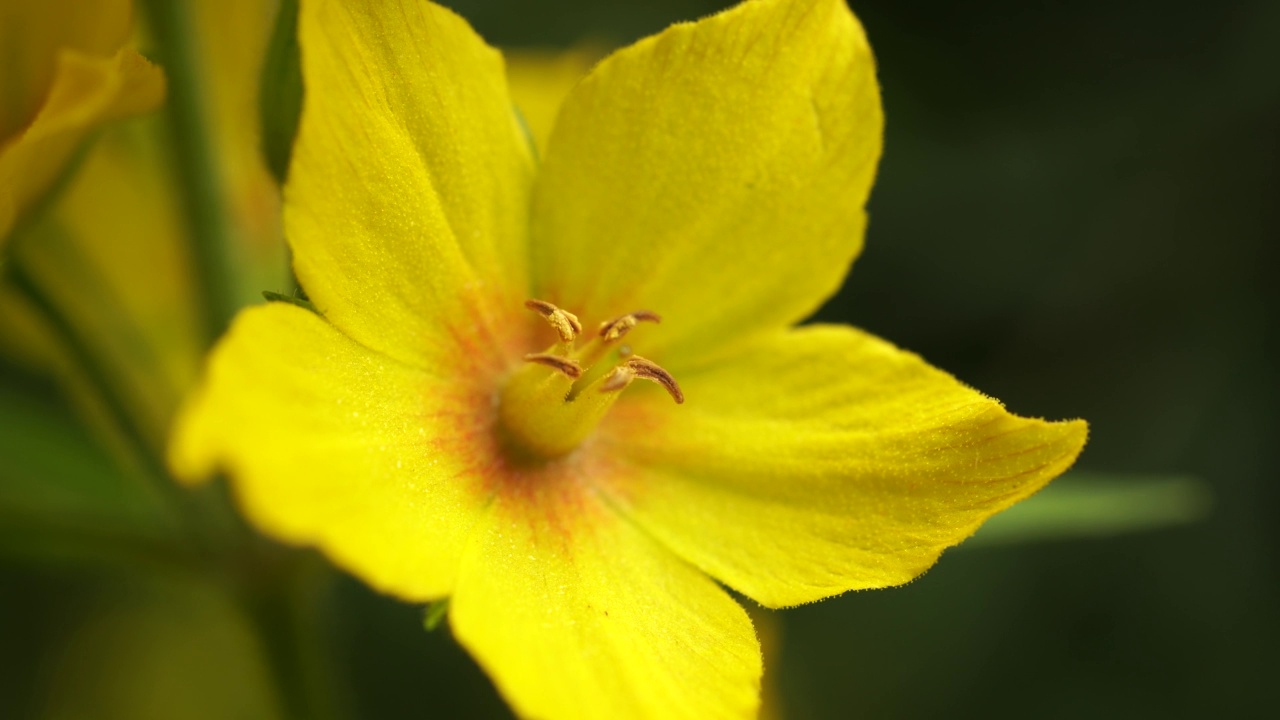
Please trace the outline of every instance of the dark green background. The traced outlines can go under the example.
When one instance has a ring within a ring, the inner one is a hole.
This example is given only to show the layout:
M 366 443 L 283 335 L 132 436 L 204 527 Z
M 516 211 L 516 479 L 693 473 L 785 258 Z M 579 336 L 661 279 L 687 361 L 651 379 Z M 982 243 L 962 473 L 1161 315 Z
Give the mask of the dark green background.
M 867 248 L 844 289 L 820 314 L 823 319 L 851 322 L 918 352 L 1023 414 L 1090 420 L 1093 435 L 1078 467 L 1104 473 L 1192 475 L 1213 488 L 1213 513 L 1198 525 L 1117 537 L 954 551 L 925 576 L 905 588 L 854 594 L 779 614 L 784 640 L 778 678 L 789 717 L 1141 717 L 1244 716 L 1263 709 L 1277 677 L 1277 487 L 1277 313 L 1270 289 L 1277 266 L 1280 103 L 1280 2 L 905 2 L 861 0 L 855 4 L 877 54 L 887 118 L 886 152 L 872 202 Z M 360 716 L 369 718 L 499 716 L 505 711 L 486 680 L 444 632 L 419 633 L 420 609 L 381 599 L 345 578 L 337 584 L 339 663 Z M 0 716 L 35 714 L 46 655 L 100 596 L 127 593 L 133 582 L 120 574 L 67 572 L 6 559 L 0 579 Z M 710 2 L 476 2 L 454 3 L 492 43 L 507 46 L 564 45 L 586 37 L 624 42 L 725 6 Z M 7 370 L 4 391 L 34 398 L 48 389 Z

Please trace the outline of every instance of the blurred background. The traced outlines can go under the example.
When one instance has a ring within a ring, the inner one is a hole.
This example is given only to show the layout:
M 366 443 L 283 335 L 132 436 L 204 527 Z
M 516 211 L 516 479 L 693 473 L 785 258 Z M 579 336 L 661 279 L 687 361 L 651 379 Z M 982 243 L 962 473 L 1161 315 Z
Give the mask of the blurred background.
M 1224 3 L 1080 0 L 911 3 L 859 0 L 854 3 L 878 58 L 887 122 L 886 152 L 872 200 L 866 249 L 845 286 L 818 317 L 858 325 L 918 353 L 1022 414 L 1090 420 L 1093 434 L 1075 474 L 1066 478 L 1193 478 L 1208 488 L 1211 504 L 1200 521 L 1145 531 L 1020 543 L 978 542 L 948 552 L 938 566 L 907 587 L 845 596 L 768 616 L 770 704 L 785 718 L 1248 716 L 1269 704 L 1280 645 L 1279 391 L 1280 317 L 1271 285 L 1279 264 L 1280 3 L 1259 0 Z M 231 598 L 154 560 L 157 571 L 61 548 L 54 534 L 26 526 L 10 511 L 0 521 L 0 718 L 272 717 L 280 704 L 266 673 L 264 651 Z M 352 579 L 315 569 L 317 592 L 337 622 L 324 625 L 343 699 L 356 718 L 503 717 L 508 713 L 486 679 L 443 629 L 421 633 L 422 609 L 377 596 Z M 96 508 L 122 479 L 47 378 L 8 360 L 0 377 L 0 480 L 12 488 L 50 471 L 81 486 L 49 491 Z M 695 0 L 454 1 L 450 3 L 494 45 L 524 49 L 622 44 L 730 4 Z

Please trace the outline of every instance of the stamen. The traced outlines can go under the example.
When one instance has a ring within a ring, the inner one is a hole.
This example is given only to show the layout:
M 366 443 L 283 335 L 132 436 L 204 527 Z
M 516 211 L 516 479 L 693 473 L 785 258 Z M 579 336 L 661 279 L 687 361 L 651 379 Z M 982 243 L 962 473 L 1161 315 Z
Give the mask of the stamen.
M 525 354 L 523 359 L 527 362 L 536 363 L 550 367 L 575 380 L 582 376 L 583 370 L 574 360 L 547 353 Z
M 657 323 L 662 320 L 658 314 L 650 311 L 636 311 L 616 318 L 600 325 L 596 336 L 579 349 L 574 356 L 585 368 L 595 366 L 614 346 L 616 342 L 624 336 L 640 322 L 650 322 Z M 632 355 L 629 346 L 623 345 L 619 350 L 619 355 L 624 358 Z
M 509 374 L 504 383 L 498 401 L 499 424 L 494 430 L 520 463 L 549 461 L 571 453 L 588 439 L 626 387 L 639 377 L 660 384 L 678 404 L 685 402 L 683 392 L 671 374 L 650 360 L 635 355 L 629 345 L 618 341 L 640 322 L 660 322 L 660 317 L 651 311 L 636 311 L 602 324 L 597 332 L 579 347 L 576 341 L 583 328 L 574 315 L 541 300 L 527 300 L 526 306 L 543 317 L 558 333 L 560 340 L 546 351 L 524 355 L 527 364 Z M 555 370 L 549 373 L 538 365 Z
M 655 363 L 639 356 L 633 356 L 616 368 L 601 386 L 601 390 L 605 392 L 605 386 L 610 384 L 616 374 L 624 370 L 632 376 L 653 381 L 663 386 L 677 404 L 681 404 L 685 401 L 683 393 L 673 376 L 667 371 Z M 630 383 L 630 377 L 623 382 L 622 388 Z
M 525 301 L 525 307 L 543 316 L 556 331 L 562 343 L 572 343 L 582 331 L 581 323 L 575 315 L 552 304 L 541 300 L 531 299 Z
M 604 393 L 617 392 L 626 388 L 636 377 L 635 373 L 625 366 L 617 366 L 610 373 L 601 380 L 598 386 L 599 392 Z
M 646 322 L 661 323 L 661 318 L 658 314 L 651 311 L 641 310 L 622 316 L 601 324 L 597 334 L 607 342 L 614 342 L 625 335 L 640 322 Z

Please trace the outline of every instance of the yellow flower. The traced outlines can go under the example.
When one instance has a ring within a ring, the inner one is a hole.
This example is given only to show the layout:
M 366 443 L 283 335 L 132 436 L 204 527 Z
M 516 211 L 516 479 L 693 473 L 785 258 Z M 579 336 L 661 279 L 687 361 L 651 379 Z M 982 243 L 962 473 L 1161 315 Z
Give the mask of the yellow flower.
M 696 23 L 677 25 L 605 59 L 568 95 L 539 166 L 511 107 L 501 59 L 457 15 L 425 2 L 330 2 L 304 1 L 299 25 L 307 96 L 285 196 L 285 222 L 298 276 L 320 314 L 278 303 L 244 311 L 212 357 L 205 382 L 179 418 L 169 458 L 178 476 L 193 481 L 225 469 L 245 513 L 264 530 L 288 542 L 315 546 L 372 586 L 410 601 L 450 598 L 450 626 L 520 715 L 535 717 L 743 717 L 757 709 L 761 655 L 747 615 L 717 581 L 770 608 L 806 603 L 847 591 L 907 583 L 994 513 L 1033 493 L 1071 464 L 1085 441 L 1086 425 L 1023 419 L 912 355 L 848 326 L 795 326 L 838 287 L 862 243 L 864 209 L 881 147 L 881 112 L 870 49 L 843 0 L 755 0 Z
M 125 45 L 132 29 L 130 0 L 103 0 L 87 3 L 82 0 L 0 0 L 0 121 L 0 244 L 8 235 L 13 225 L 55 182 L 81 142 L 99 123 L 151 110 L 162 101 L 164 90 L 163 73 Z

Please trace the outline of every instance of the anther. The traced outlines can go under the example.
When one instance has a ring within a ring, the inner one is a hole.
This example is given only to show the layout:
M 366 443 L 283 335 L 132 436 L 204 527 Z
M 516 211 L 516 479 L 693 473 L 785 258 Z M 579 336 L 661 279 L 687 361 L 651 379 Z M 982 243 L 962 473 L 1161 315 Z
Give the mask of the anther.
M 576 380 L 581 377 L 583 370 L 574 360 L 551 354 L 543 353 L 536 353 L 523 356 L 525 361 L 539 364 L 550 367 L 572 379 Z
M 610 392 L 624 389 L 634 378 L 641 378 L 653 381 L 663 386 L 677 404 L 681 404 L 685 401 L 683 393 L 673 376 L 667 371 L 651 361 L 638 356 L 633 356 L 617 367 L 606 376 L 599 386 L 600 392 Z
M 641 310 L 622 316 L 601 324 L 597 334 L 607 342 L 616 341 L 625 335 L 640 322 L 646 322 L 661 323 L 661 318 L 658 314 L 651 311 Z
M 562 343 L 572 343 L 582 331 L 581 323 L 575 315 L 552 304 L 541 300 L 531 299 L 525 301 L 525 307 L 543 316 L 556 331 Z
M 624 366 L 619 366 L 610 371 L 599 384 L 599 392 L 604 393 L 617 392 L 623 390 L 634 380 L 636 376 L 634 372 Z

